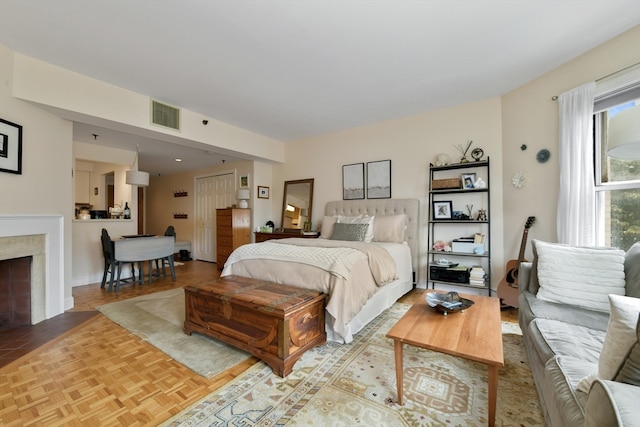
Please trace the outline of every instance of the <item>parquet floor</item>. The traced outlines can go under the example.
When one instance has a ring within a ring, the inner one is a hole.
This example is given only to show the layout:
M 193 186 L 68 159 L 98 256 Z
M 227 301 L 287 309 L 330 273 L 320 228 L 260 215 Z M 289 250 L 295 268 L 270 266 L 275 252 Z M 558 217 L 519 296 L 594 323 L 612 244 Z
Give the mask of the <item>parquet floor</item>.
M 99 314 L 0 369 L 0 426 L 155 426 L 183 410 L 236 377 L 258 360 L 252 357 L 214 378 L 207 380 L 174 361 L 169 356 Z M 92 311 L 98 305 L 146 294 L 211 281 L 219 276 L 216 265 L 200 261 L 192 261 L 176 267 L 177 281 L 173 282 L 170 278 L 158 278 L 150 285 L 122 285 L 118 295 L 99 288 L 99 284 L 73 288 L 75 306 L 73 311 Z M 404 296 L 402 302 L 412 303 L 423 292 L 419 290 Z M 510 314 L 503 311 L 503 320 L 509 320 Z
M 257 359 L 251 358 L 215 378 L 208 380 L 195 374 L 149 344 L 99 314 L 19 359 L 0 369 L 0 426 L 153 426 L 176 414 L 226 383 L 255 363 Z M 214 264 L 198 261 L 192 261 L 177 267 L 177 282 L 172 282 L 170 278 L 157 278 L 152 285 L 123 285 L 118 295 L 101 289 L 98 284 L 73 288 L 76 311 L 92 310 L 99 305 L 144 294 L 166 290 L 211 280 L 219 276 Z

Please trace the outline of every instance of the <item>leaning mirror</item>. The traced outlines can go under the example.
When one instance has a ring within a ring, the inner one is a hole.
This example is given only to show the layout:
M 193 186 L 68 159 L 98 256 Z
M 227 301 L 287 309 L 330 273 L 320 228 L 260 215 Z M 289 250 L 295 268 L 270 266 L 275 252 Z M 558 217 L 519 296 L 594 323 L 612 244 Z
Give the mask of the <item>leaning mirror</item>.
M 294 231 L 310 230 L 311 224 L 311 219 L 314 179 L 303 179 L 301 180 L 285 181 L 284 186 L 282 221 L 282 228 L 288 231 Z

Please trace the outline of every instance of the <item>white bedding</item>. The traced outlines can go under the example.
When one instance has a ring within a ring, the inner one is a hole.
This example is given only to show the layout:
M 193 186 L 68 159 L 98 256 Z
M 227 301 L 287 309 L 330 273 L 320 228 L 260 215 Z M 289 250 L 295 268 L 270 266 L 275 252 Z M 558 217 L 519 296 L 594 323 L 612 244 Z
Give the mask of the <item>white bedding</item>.
M 389 283 L 377 283 L 370 269 L 368 256 L 356 260 L 350 268 L 350 273 L 342 278 L 343 274 L 333 274 L 311 262 L 303 264 L 253 255 L 248 259 L 239 259 L 232 254 L 223 269 L 221 276 L 236 275 L 261 279 L 319 291 L 327 294 L 326 321 L 328 339 L 341 342 L 351 342 L 355 333 L 374 317 L 393 303 L 400 296 L 412 288 L 412 272 L 411 253 L 408 245 L 404 243 L 375 242 L 368 244 L 357 242 L 356 246 L 360 245 L 381 247 L 386 250 L 395 263 L 395 275 L 398 279 Z M 304 241 L 304 245 L 311 245 L 312 239 L 298 239 L 293 238 L 254 244 L 250 246 L 276 242 L 287 245 L 296 241 Z M 335 241 L 329 242 L 313 239 L 322 245 L 343 246 Z M 341 242 L 346 246 L 352 246 L 355 242 Z M 363 309 L 369 302 L 369 307 Z

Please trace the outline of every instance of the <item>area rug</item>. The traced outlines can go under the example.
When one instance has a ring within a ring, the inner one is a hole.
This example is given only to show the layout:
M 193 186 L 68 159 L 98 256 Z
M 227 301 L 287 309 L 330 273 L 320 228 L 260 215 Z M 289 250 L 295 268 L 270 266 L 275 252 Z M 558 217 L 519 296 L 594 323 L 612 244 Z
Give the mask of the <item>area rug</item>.
M 180 288 L 137 297 L 96 307 L 96 309 L 113 321 L 151 344 L 203 377 L 210 378 L 224 371 L 249 358 L 249 354 L 221 342 L 193 332 L 190 336 L 183 333 L 183 324 L 185 316 L 184 290 Z
M 274 375 L 269 367 L 261 362 L 254 365 L 239 377 L 163 424 L 170 427 L 185 426 L 351 426 L 355 425 L 380 426 L 486 426 L 488 421 L 487 394 L 488 371 L 485 365 L 410 346 L 404 347 L 404 406 L 397 405 L 393 342 L 384 335 L 411 306 L 397 303 L 358 333 L 350 345 L 328 343 L 309 351 L 294 365 L 293 371 L 285 380 Z M 544 426 L 543 419 L 532 377 L 528 366 L 521 336 L 503 331 L 505 366 L 500 368 L 496 426 Z M 509 327 L 508 331 L 519 332 L 518 328 Z

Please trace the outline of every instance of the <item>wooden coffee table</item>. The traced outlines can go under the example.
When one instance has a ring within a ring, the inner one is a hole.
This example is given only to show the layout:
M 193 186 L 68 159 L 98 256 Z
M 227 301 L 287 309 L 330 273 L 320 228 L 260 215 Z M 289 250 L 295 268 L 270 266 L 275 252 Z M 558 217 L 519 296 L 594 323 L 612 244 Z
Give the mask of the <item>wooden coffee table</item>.
M 488 365 L 489 372 L 488 385 L 489 425 L 494 427 L 496 411 L 498 379 L 498 368 L 504 366 L 500 308 L 500 299 L 483 296 L 460 294 L 460 296 L 474 301 L 474 305 L 464 311 L 450 314 L 445 316 L 428 305 L 424 298 L 429 291 L 425 291 L 419 302 L 415 303 L 409 310 L 391 329 L 385 336 L 394 340 L 398 403 L 403 405 L 403 343 L 475 361 Z

